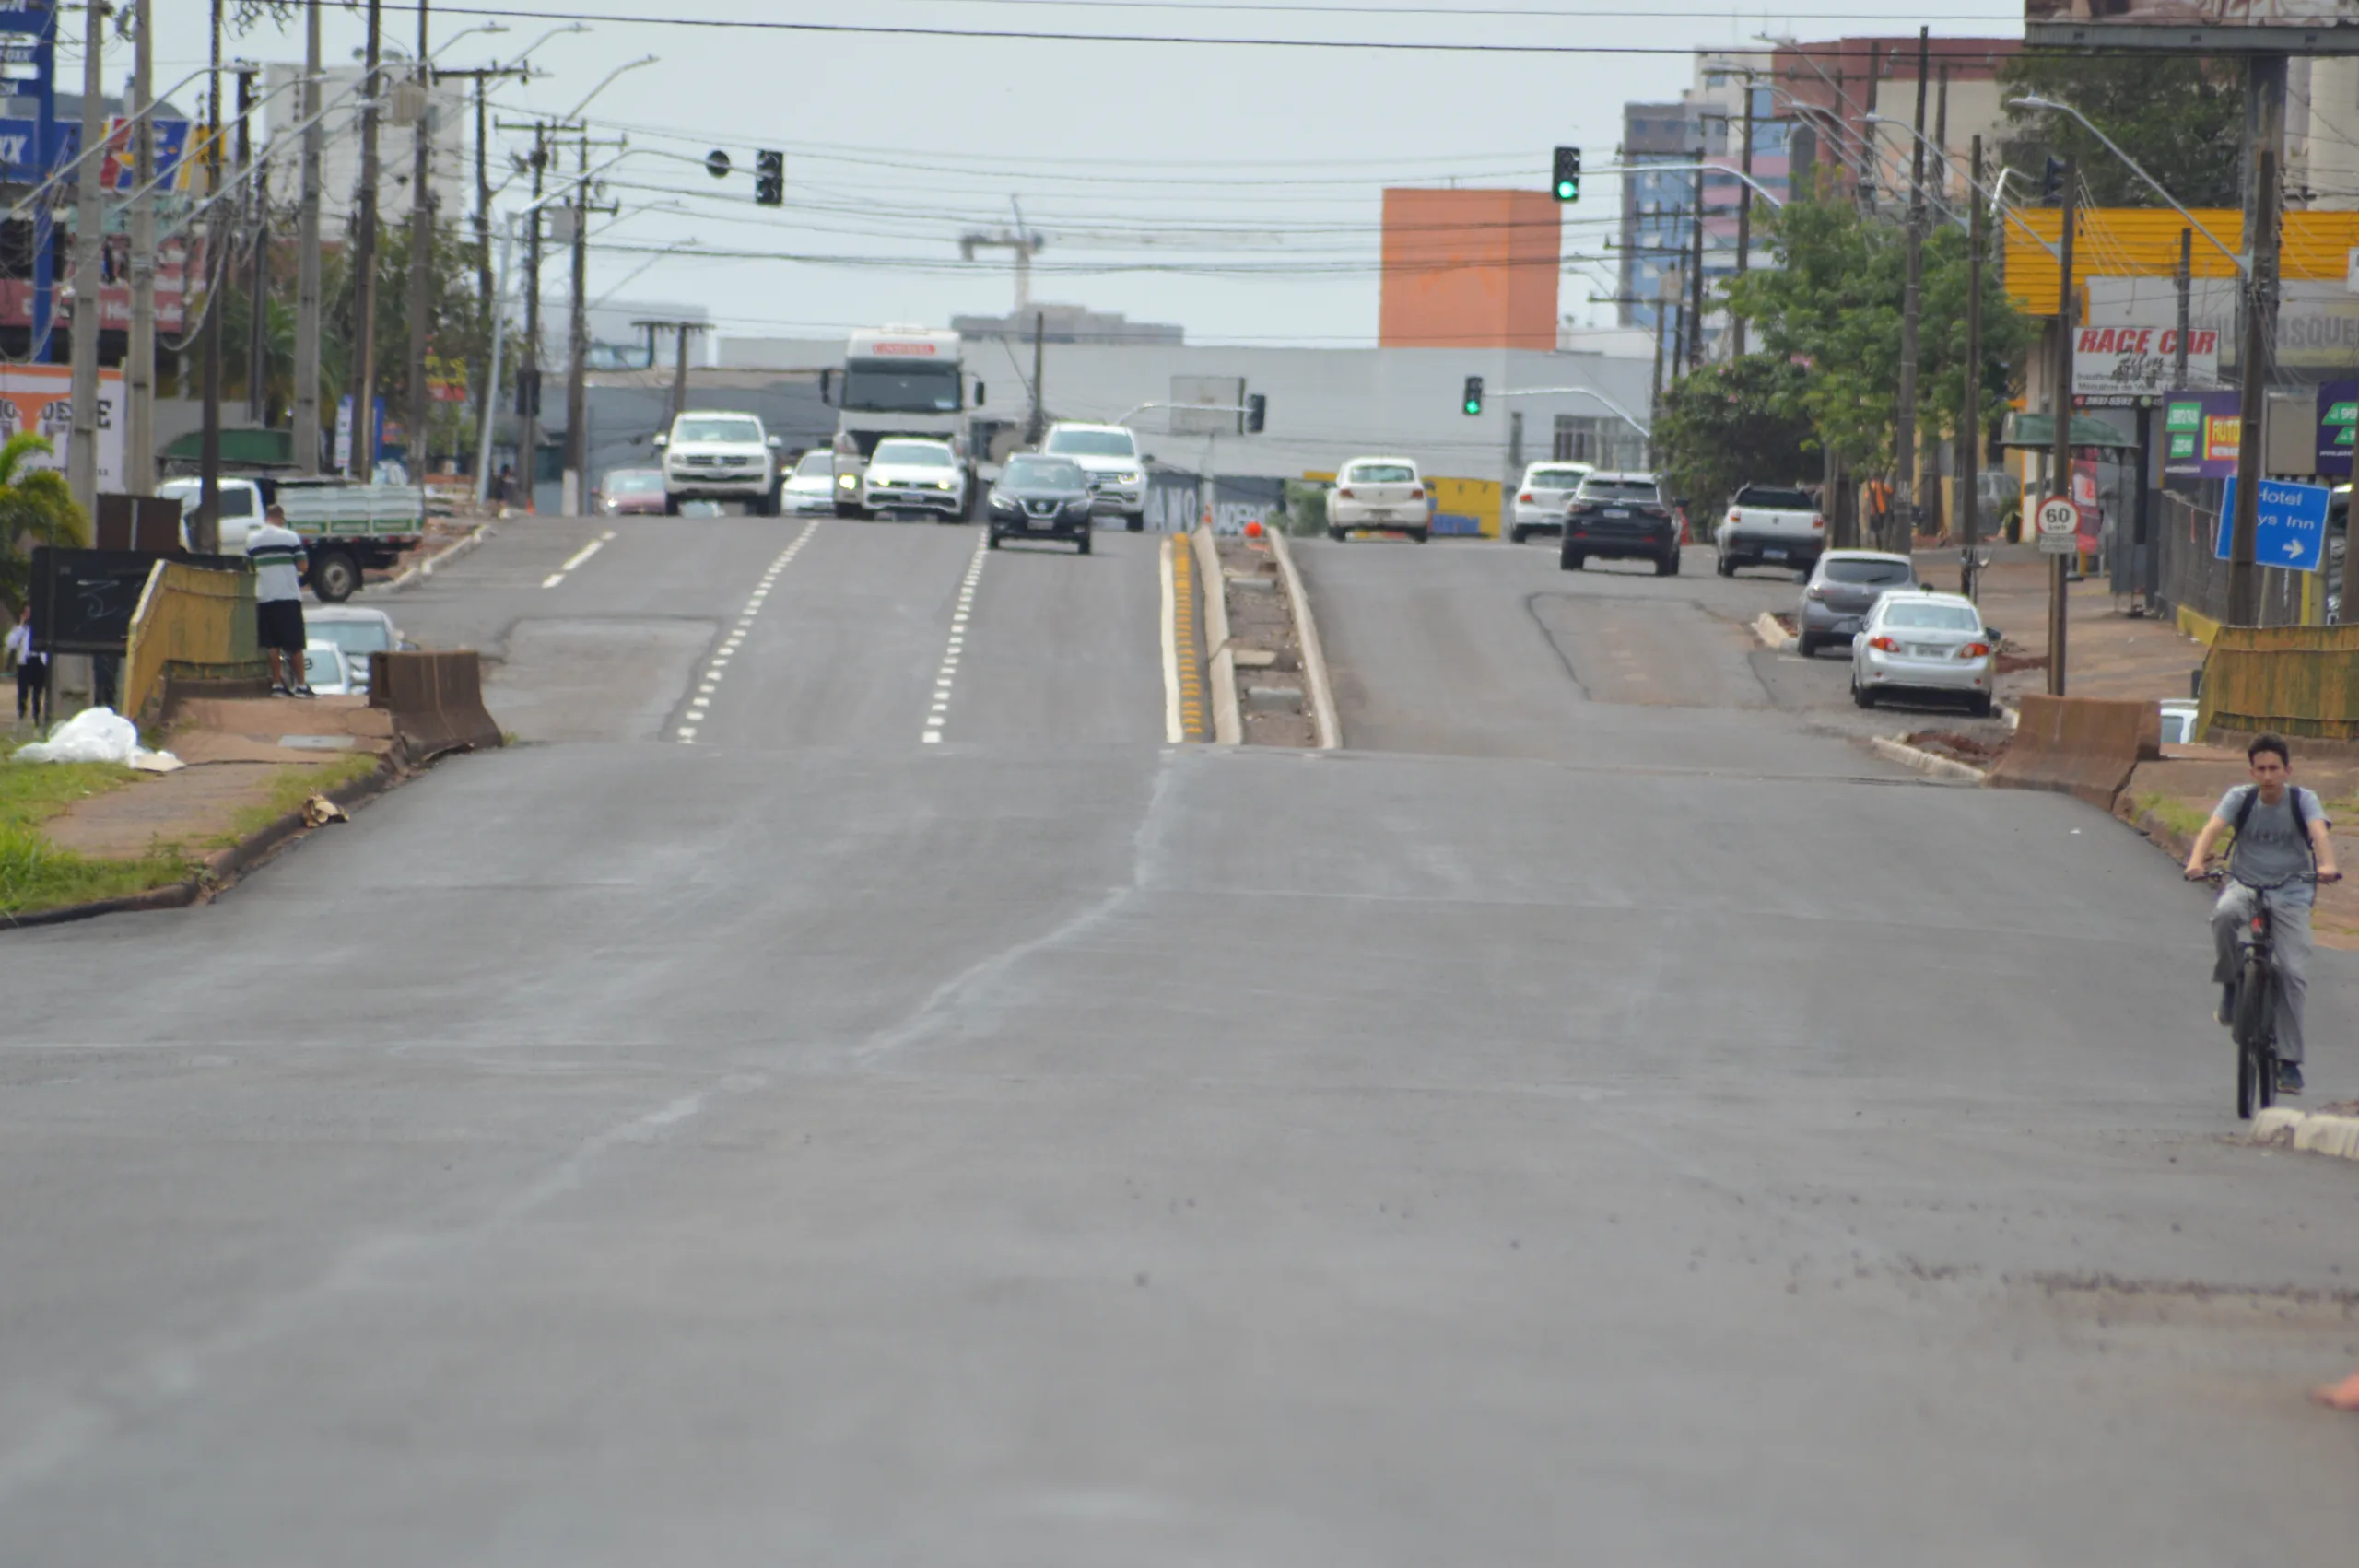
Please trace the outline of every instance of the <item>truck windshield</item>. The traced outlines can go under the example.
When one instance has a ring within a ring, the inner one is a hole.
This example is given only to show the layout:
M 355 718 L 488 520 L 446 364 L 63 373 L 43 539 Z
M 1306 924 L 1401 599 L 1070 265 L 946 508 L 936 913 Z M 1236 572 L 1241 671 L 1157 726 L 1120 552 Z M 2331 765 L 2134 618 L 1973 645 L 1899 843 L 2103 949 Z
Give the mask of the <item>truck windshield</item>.
M 955 365 L 910 366 L 854 360 L 846 366 L 841 407 L 855 411 L 914 413 L 953 413 L 960 408 L 960 372 Z
M 1051 433 L 1046 446 L 1047 452 L 1063 455 L 1133 459 L 1136 455 L 1135 440 L 1128 431 L 1061 430 Z

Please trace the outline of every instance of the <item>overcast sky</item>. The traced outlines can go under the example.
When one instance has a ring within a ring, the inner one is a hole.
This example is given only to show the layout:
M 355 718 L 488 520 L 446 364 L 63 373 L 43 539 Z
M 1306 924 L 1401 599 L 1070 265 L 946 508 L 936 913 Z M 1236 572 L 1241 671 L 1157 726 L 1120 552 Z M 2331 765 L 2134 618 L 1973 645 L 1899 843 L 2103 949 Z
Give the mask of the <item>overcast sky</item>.
M 1692 78 L 1692 48 L 1741 44 L 1762 32 L 1808 38 L 1907 34 L 2019 36 L 2021 10 L 1974 0 L 1935 0 L 1931 14 L 1890 0 L 1817 0 L 1819 12 L 1731 14 L 1691 0 L 1477 0 L 1461 8 L 1388 0 L 490 0 L 483 6 L 434 7 L 431 36 L 439 41 L 499 13 L 507 34 L 458 39 L 439 63 L 460 66 L 506 60 L 569 15 L 601 16 L 589 34 L 555 38 L 532 54 L 552 75 L 499 94 L 514 116 L 566 113 L 613 68 L 652 53 L 660 61 L 618 78 L 588 109 L 595 134 L 683 154 L 724 147 L 744 166 L 758 147 L 787 152 L 788 205 L 758 208 L 745 179 L 719 184 L 687 162 L 640 156 L 616 171 L 612 199 L 672 205 L 624 215 L 593 246 L 593 294 L 704 302 L 726 334 L 820 334 L 890 322 L 944 324 L 954 312 L 1005 312 L 1014 296 L 1005 252 L 959 261 L 960 233 L 1012 226 L 1011 198 L 1043 238 L 1033 297 L 1184 325 L 1191 341 L 1370 344 L 1377 325 L 1379 191 L 1389 183 L 1545 186 L 1550 146 L 1576 143 L 1591 169 L 1610 162 L 1625 99 L 1674 98 Z M 1610 48 L 1672 53 L 1473 53 L 862 34 L 682 26 L 692 19 L 1005 31 Z M 158 87 L 205 62 L 205 6 L 173 0 L 158 7 Z M 1590 178 L 1565 228 L 1567 255 L 1603 256 L 1618 197 L 1611 179 Z M 299 11 L 232 39 L 229 56 L 299 61 L 303 34 Z M 1610 275 L 1602 264 L 1567 275 L 1565 310 L 1609 320 Z M 325 29 L 330 61 L 351 60 L 365 36 L 359 9 L 331 2 Z M 699 248 L 847 261 L 750 260 L 648 252 L 693 239 Z M 385 6 L 388 39 L 415 41 L 416 7 Z M 128 47 L 109 49 L 110 88 L 128 75 Z

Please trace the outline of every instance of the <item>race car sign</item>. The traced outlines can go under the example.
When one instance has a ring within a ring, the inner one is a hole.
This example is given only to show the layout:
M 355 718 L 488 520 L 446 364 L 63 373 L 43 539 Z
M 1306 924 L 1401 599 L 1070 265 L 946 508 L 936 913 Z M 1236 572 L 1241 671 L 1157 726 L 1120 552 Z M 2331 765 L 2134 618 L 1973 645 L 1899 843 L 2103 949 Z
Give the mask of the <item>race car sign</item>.
M 2219 332 L 2214 328 L 2196 327 L 2188 333 L 2188 360 L 2184 380 L 2179 380 L 2177 363 L 2178 333 L 2175 324 L 2083 326 L 2075 333 L 2073 390 L 2078 396 L 2096 396 L 2108 393 L 2155 393 L 2185 388 L 2211 388 L 2218 385 Z

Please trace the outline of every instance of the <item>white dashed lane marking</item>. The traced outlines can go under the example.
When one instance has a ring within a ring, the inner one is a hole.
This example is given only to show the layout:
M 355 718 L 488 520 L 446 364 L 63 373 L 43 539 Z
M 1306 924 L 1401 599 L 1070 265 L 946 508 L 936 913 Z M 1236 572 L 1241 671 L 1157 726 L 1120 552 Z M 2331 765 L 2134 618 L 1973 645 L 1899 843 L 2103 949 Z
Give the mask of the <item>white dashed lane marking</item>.
M 616 538 L 616 531 L 606 531 L 596 540 L 592 541 L 572 556 L 557 570 L 545 579 L 542 586 L 546 589 L 553 588 L 562 583 L 569 573 L 583 564 L 598 552 L 604 544 Z
M 980 537 L 957 597 L 948 641 L 934 685 L 934 694 L 921 740 L 925 743 L 940 743 L 957 670 L 962 654 L 966 628 L 971 614 L 974 595 L 987 557 L 988 537 Z
M 822 520 L 815 519 L 769 566 L 721 646 L 714 651 L 699 680 L 695 696 L 688 700 L 686 720 L 675 731 L 676 739 L 683 743 L 693 743 L 726 673 L 731 660 L 745 638 L 777 578 L 816 532 Z

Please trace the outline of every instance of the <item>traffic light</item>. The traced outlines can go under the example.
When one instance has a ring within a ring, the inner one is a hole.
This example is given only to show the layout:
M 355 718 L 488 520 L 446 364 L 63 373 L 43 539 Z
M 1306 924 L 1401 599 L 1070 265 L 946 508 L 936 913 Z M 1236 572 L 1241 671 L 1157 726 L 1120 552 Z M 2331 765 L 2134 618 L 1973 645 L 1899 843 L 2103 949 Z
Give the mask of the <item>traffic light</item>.
M 1572 146 L 1556 146 L 1554 151 L 1553 195 L 1561 204 L 1579 200 L 1581 170 L 1579 147 Z
M 2059 201 L 2061 191 L 2064 165 L 2062 159 L 2051 155 L 2047 158 L 2043 178 L 2042 195 L 2044 203 L 2055 203 Z
M 756 174 L 756 200 L 758 205 L 779 206 L 783 205 L 784 172 L 782 152 L 776 150 L 759 150 L 757 155 Z
M 1246 400 L 1244 428 L 1246 433 L 1262 433 L 1265 427 L 1267 399 L 1265 394 L 1250 394 Z
M 1462 405 L 1464 414 L 1468 415 L 1479 415 L 1483 410 L 1484 388 L 1484 378 L 1471 375 L 1465 378 Z

